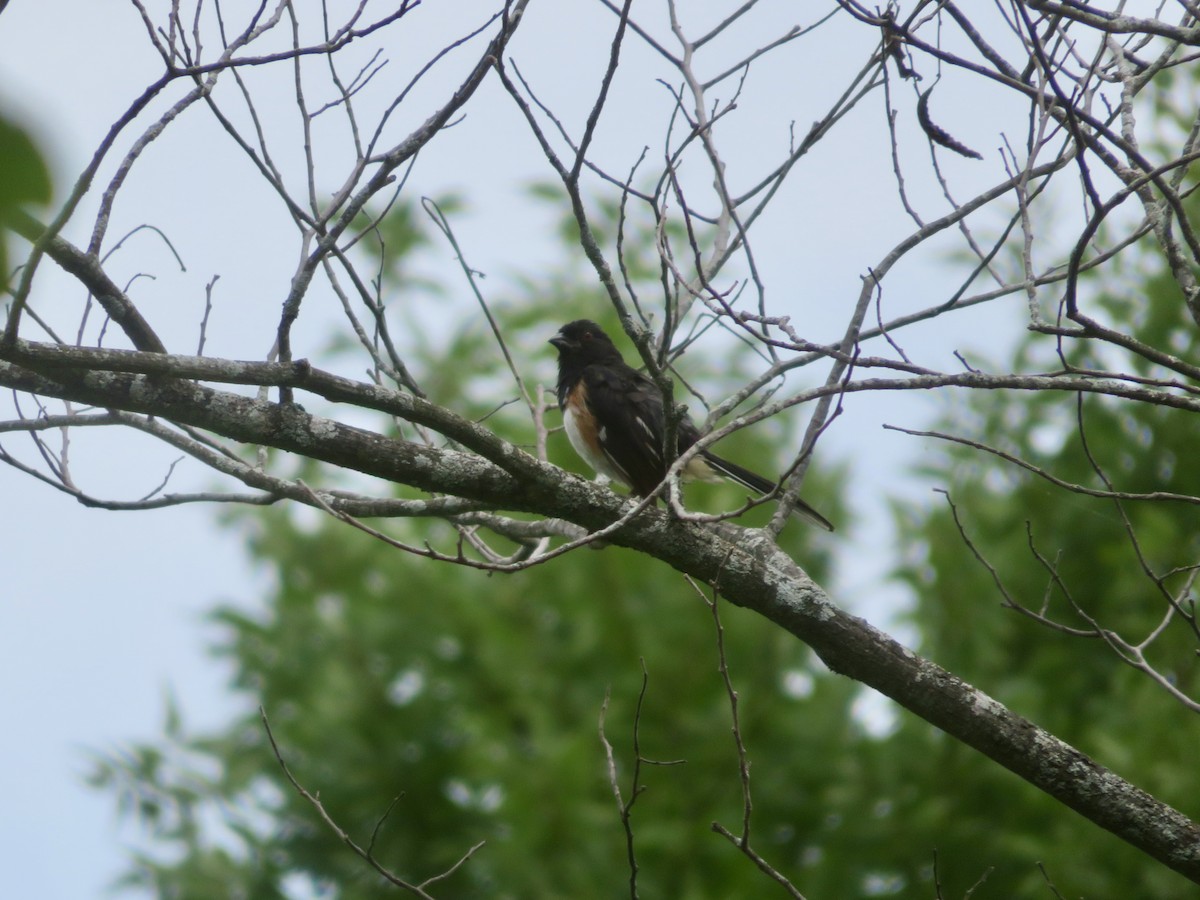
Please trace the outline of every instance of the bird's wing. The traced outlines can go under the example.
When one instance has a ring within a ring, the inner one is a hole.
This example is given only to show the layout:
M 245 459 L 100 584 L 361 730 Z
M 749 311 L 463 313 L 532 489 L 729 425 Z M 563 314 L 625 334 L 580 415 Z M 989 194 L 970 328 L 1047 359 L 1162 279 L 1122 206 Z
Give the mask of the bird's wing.
M 665 477 L 668 466 L 662 455 L 664 418 L 661 392 L 650 378 L 626 365 L 589 365 L 583 376 L 590 408 L 597 421 L 597 435 L 602 452 L 625 478 L 630 489 L 638 496 L 645 496 L 655 490 Z M 777 483 L 729 461 L 705 449 L 685 469 L 684 476 L 709 481 L 714 474 L 728 478 L 759 494 L 769 493 L 776 488 Z M 682 454 L 702 436 L 694 423 L 685 417 L 678 426 L 678 447 Z M 833 525 L 803 500 L 797 500 L 792 513 L 832 532 Z
M 664 419 L 661 393 L 650 379 L 628 366 L 588 366 L 584 373 L 588 404 L 597 421 L 600 447 L 616 468 L 628 476 L 628 487 L 640 497 L 653 491 L 665 477 L 667 467 L 662 454 L 663 426 Z

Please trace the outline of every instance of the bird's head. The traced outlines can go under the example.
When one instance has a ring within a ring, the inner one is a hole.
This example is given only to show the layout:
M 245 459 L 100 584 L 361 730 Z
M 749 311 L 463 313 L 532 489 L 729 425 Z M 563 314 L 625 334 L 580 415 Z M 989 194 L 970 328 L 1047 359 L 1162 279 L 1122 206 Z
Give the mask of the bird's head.
M 581 319 L 565 324 L 548 342 L 558 349 L 560 360 L 566 359 L 583 364 L 614 362 L 621 359 L 621 355 L 611 340 L 597 324 L 589 320 Z

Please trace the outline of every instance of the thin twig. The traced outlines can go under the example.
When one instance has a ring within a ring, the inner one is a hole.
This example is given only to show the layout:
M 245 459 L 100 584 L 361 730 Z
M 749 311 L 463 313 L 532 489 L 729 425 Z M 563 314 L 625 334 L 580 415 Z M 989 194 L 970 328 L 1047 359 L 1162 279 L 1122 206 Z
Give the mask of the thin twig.
M 317 812 L 320 817 L 336 836 L 358 856 L 368 863 L 377 873 L 390 883 L 404 889 L 423 900 L 435 900 L 423 889 L 428 885 L 444 878 L 458 870 L 486 842 L 479 842 L 471 848 L 445 872 L 417 884 L 402 879 L 378 862 L 369 848 L 365 849 L 358 845 L 346 831 L 342 829 L 327 811 L 319 798 L 307 790 L 292 773 L 284 758 L 271 729 L 265 708 L 259 706 L 260 717 L 274 755 L 289 783 Z M 372 835 L 371 844 L 372 848 L 379 827 L 397 801 L 393 800 Z

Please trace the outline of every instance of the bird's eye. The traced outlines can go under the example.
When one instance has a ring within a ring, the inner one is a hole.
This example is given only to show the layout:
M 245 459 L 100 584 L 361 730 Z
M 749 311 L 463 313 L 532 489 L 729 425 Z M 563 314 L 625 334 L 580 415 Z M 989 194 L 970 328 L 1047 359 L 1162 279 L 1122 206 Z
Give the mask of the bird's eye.
M 592 340 L 593 336 L 590 332 L 584 332 L 582 336 L 582 340 L 586 342 Z

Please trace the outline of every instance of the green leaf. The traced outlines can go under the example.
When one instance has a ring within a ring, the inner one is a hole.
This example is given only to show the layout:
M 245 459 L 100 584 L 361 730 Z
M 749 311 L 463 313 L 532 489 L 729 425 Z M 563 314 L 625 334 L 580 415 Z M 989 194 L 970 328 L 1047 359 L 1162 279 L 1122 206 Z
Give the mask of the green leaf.
M 50 202 L 52 190 L 49 170 L 41 154 L 28 134 L 2 114 L 0 114 L 0 172 L 4 173 L 0 180 L 0 217 L 6 216 L 9 211 L 27 203 L 44 204 Z

